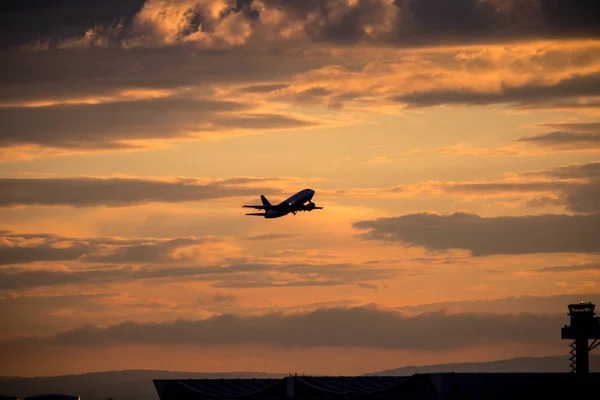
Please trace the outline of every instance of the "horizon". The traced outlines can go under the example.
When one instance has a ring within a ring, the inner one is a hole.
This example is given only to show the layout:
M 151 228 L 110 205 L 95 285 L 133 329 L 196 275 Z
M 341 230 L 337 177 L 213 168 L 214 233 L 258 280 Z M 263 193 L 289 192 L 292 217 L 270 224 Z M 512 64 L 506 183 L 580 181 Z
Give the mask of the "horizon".
M 312 374 L 309 372 L 299 372 L 295 371 L 289 372 L 247 371 L 216 371 L 212 372 L 204 371 L 188 371 L 166 370 L 144 369 L 126 369 L 124 370 L 113 370 L 91 371 L 58 375 L 15 376 L 0 376 L 0 378 L 11 379 L 58 378 L 97 374 L 132 373 L 154 373 L 183 374 L 222 375 L 243 374 L 248 375 L 252 374 L 274 376 L 287 376 L 296 374 L 299 376 L 317 376 L 320 374 Z M 465 365 L 472 364 L 482 366 L 493 364 L 519 361 L 526 360 L 541 360 L 551 358 L 563 358 L 567 360 L 568 356 L 563 354 L 558 354 L 539 357 L 530 357 L 526 356 L 480 362 L 467 362 L 419 365 L 402 365 L 394 368 L 378 371 L 365 372 L 361 374 L 351 375 L 344 376 L 365 376 L 373 374 L 379 374 L 389 371 L 414 368 L 417 369 L 423 369 L 435 367 L 443 367 L 457 365 Z M 590 353 L 590 361 L 595 358 L 600 360 L 600 355 L 596 354 Z M 565 363 L 565 371 L 569 367 Z M 591 369 L 590 373 L 598 373 Z M 533 370 L 532 373 L 538 373 Z
M 430 365 L 567 354 L 569 342 L 561 339 L 560 328 L 568 323 L 567 304 L 586 300 L 600 305 L 600 51 L 600 3 L 596 0 L 461 0 L 325 0 L 321 1 L 245 0 L 71 0 L 55 3 L 36 0 L 11 3 L 1 15 L 0 110 L 0 315 L 1 375 L 53 376 L 75 371 L 127 369 L 227 371 L 303 370 L 322 375 L 347 375 L 398 368 L 398 359 L 409 365 Z M 243 205 L 260 204 L 262 194 L 274 205 L 306 187 L 315 191 L 312 201 L 323 209 L 270 219 L 247 216 Z

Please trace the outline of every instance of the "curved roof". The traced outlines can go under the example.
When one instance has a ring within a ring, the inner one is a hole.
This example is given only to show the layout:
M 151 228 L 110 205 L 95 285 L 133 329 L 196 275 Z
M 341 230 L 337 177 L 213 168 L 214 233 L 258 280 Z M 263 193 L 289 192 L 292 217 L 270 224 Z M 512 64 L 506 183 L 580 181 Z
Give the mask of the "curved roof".
M 414 392 L 414 390 L 428 392 L 428 386 L 423 377 L 366 376 L 360 377 L 343 377 L 290 376 L 282 379 L 198 379 L 176 380 L 154 380 L 154 384 L 161 400 L 212 399 L 270 399 L 291 397 L 300 398 L 341 398 L 375 396 L 382 398 L 389 397 L 396 397 Z
M 323 377 L 296 377 L 295 388 L 295 392 L 302 391 L 303 386 L 307 386 L 315 390 L 332 394 L 341 395 L 367 395 L 377 393 L 403 383 L 409 378 L 405 377 L 386 377 L 382 376 L 372 377 L 337 377 L 325 376 Z
M 40 394 L 42 395 L 37 395 L 25 397 L 23 400 L 81 400 L 79 396 L 70 395 L 64 394 Z
M 192 392 L 201 395 L 213 397 L 228 397 L 226 398 L 249 396 L 261 393 L 276 386 L 282 381 L 279 379 L 201 379 L 197 380 L 186 380 L 178 381 L 178 384 Z

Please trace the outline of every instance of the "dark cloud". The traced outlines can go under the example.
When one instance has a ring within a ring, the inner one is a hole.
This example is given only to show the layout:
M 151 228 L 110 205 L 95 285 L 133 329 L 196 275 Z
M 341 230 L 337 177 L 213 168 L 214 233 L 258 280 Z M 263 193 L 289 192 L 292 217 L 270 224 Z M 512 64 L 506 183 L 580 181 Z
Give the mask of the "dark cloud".
M 600 162 L 591 162 L 593 163 L 579 164 L 574 164 L 557 167 L 549 170 L 535 171 L 528 171 L 523 175 L 536 176 L 545 176 L 562 179 L 600 179 Z
M 567 318 L 565 314 L 459 314 L 427 313 L 412 317 L 407 317 L 392 311 L 367 307 L 322 309 L 305 313 L 286 314 L 276 313 L 259 316 L 222 315 L 198 321 L 182 320 L 166 323 L 146 323 L 126 322 L 104 328 L 87 326 L 40 339 L 42 342 L 74 346 L 120 344 L 240 344 L 244 343 L 292 346 L 320 346 L 413 349 L 436 351 L 453 349 L 493 343 L 554 343 L 557 339 L 554 333 L 557 326 L 561 326 Z M 444 340 L 440 340 L 439 333 L 444 332 Z
M 125 26 L 129 26 L 134 16 L 147 0 L 60 0 L 56 1 L 36 0 L 9 0 L 2 3 L 2 13 L 0 13 L 0 49 L 42 39 L 68 39 L 75 36 L 81 36 L 95 25 L 108 26 L 121 23 Z
M 371 289 L 379 289 L 380 287 L 379 285 L 367 283 L 361 283 L 363 282 L 359 283 L 356 285 L 362 288 Z M 388 287 L 386 286 L 384 285 L 384 287 Z
M 600 148 L 600 133 L 591 134 L 583 133 L 559 131 L 555 131 L 539 135 L 517 139 L 520 142 L 536 144 L 536 145 L 562 149 L 587 149 Z
M 216 18 L 205 1 L 190 4 L 174 35 L 178 41 L 188 39 L 191 34 L 201 31 L 222 40 L 216 33 L 227 17 L 234 16 L 239 23 L 247 23 L 252 30 L 247 42 L 260 44 L 266 41 L 282 42 L 288 40 L 278 33 L 289 24 L 299 24 L 311 42 L 323 42 L 341 44 L 355 44 L 361 42 L 410 46 L 446 43 L 463 43 L 566 37 L 597 37 L 600 33 L 596 22 L 600 19 L 600 8 L 595 0 L 456 0 L 449 2 L 442 0 L 411 0 L 390 2 L 386 0 L 360 0 L 353 3 L 337 0 L 306 0 L 302 1 L 266 0 L 262 2 L 269 11 L 278 10 L 284 13 L 284 24 L 265 25 L 261 18 L 261 11 L 253 1 L 231 0 Z M 85 31 L 95 26 L 111 26 L 121 21 L 120 28 L 113 38 L 116 43 L 125 39 L 153 39 L 161 33 L 153 27 L 152 21 L 133 19 L 142 4 L 157 6 L 157 1 L 96 2 L 92 0 L 63 0 L 53 5 L 31 0 L 17 6 L 13 5 L 3 17 L 3 47 L 46 38 L 65 39 L 72 36 L 83 36 Z
M 2 280 L 0 280 L 0 289 L 7 290 L 19 290 L 46 287 L 91 284 L 102 284 L 138 280 L 156 279 L 169 280 L 177 279 L 182 280 L 193 279 L 199 281 L 214 281 L 222 279 L 231 274 L 240 274 L 241 277 L 250 272 L 256 273 L 267 270 L 269 266 L 245 264 L 224 267 L 216 266 L 175 266 L 167 267 L 145 266 L 136 267 L 132 266 L 120 266 L 104 265 L 100 266 L 57 269 L 58 270 L 30 269 L 16 267 L 4 268 Z
M 564 201 L 555 195 L 539 195 L 529 199 L 525 203 L 526 207 L 538 208 L 552 206 L 564 206 Z
M 599 180 L 592 183 L 573 188 L 567 191 L 564 196 L 564 201 L 567 205 L 567 209 L 574 212 L 591 214 L 592 213 L 600 213 L 600 180 Z
M 217 294 L 213 296 L 213 301 L 219 303 L 229 303 L 237 301 L 237 297 L 231 294 Z
M 127 263 L 145 263 L 167 261 L 171 262 L 180 261 L 188 261 L 181 255 L 176 256 L 173 252 L 190 246 L 202 244 L 210 240 L 202 238 L 152 239 L 123 239 L 101 238 L 73 238 L 56 235 L 32 234 L 17 234 L 7 233 L 0 236 L 0 265 L 21 264 L 42 261 L 67 261 L 80 260 L 88 262 Z
M 49 244 L 33 246 L 3 245 L 0 246 L 0 264 L 10 264 L 25 263 L 43 261 L 54 261 L 75 260 L 90 252 L 95 247 L 84 243 L 79 243 L 75 242 L 67 248 L 53 247 Z
M 232 102 L 184 98 L 163 98 L 157 99 L 134 101 L 122 101 L 91 105 L 59 105 L 47 107 L 0 107 L 0 118 L 2 130 L 0 134 L 0 146 L 7 146 L 31 144 L 57 148 L 103 149 L 136 147 L 135 141 L 149 139 L 167 139 L 191 137 L 200 132 L 240 129 L 274 129 L 307 127 L 316 123 L 278 114 L 244 114 L 239 112 L 249 110 L 250 106 Z
M 212 286 L 234 288 L 345 285 L 389 279 L 399 275 L 411 275 L 420 274 L 418 270 L 390 267 L 373 268 L 356 264 L 301 264 L 262 263 L 243 259 L 229 259 L 226 263 L 210 265 L 198 265 L 197 261 L 199 249 L 192 248 L 217 239 L 207 238 L 145 239 L 82 238 L 70 238 L 56 235 L 34 234 L 29 235 L 6 233 L 0 239 L 0 264 L 13 266 L 3 268 L 0 289 L 8 290 L 27 289 L 41 287 L 83 284 L 103 284 L 115 282 L 151 279 L 190 280 L 210 282 Z M 43 261 L 72 261 L 64 266 L 24 266 L 23 264 Z M 185 249 L 193 249 L 186 254 Z
M 263 26 L 254 2 L 231 2 L 221 16 L 215 19 L 206 15 L 207 6 L 202 1 L 188 11 L 186 31 L 180 32 L 182 40 L 197 32 L 214 34 L 218 24 L 233 15 L 249 22 L 253 32 L 245 45 L 208 48 L 203 44 L 182 41 L 168 42 L 151 40 L 150 44 L 124 48 L 114 44 L 79 49 L 25 50 L 6 50 L 0 58 L 0 102 L 4 107 L 0 109 L 0 146 L 24 145 L 93 150 L 144 147 L 144 139 L 168 139 L 188 137 L 195 132 L 210 132 L 237 129 L 255 130 L 312 127 L 316 122 L 282 114 L 247 114 L 255 105 L 232 101 L 215 101 L 213 88 L 228 84 L 243 86 L 240 91 L 250 93 L 270 93 L 287 87 L 295 75 L 329 65 L 344 65 L 351 70 L 359 70 L 369 62 L 361 56 L 350 61 L 325 46 L 287 46 L 279 34 L 285 26 Z M 297 2 L 270 0 L 264 6 L 285 12 L 285 22 L 304 21 L 302 32 L 315 41 L 346 43 L 365 41 L 387 44 L 414 45 L 458 41 L 487 41 L 524 33 L 520 30 L 546 27 L 553 36 L 556 24 L 543 25 L 554 12 L 551 6 L 530 7 L 530 1 L 510 2 L 500 1 L 459 0 L 451 4 L 440 0 L 421 0 L 394 4 L 381 0 L 362 0 L 353 5 L 338 0 Z M 424 106 L 442 103 L 488 104 L 498 102 L 519 102 L 522 107 L 588 95 L 598 95 L 598 79 L 596 74 L 564 81 L 553 87 L 527 86 L 519 88 L 508 88 L 501 94 L 461 93 L 438 91 L 399 96 L 394 100 L 416 106 Z M 142 5 L 139 1 L 125 6 L 111 7 L 83 0 L 81 4 L 64 1 L 52 6 L 44 6 L 38 2 L 30 3 L 32 16 L 46 14 L 47 20 L 31 32 L 38 36 L 52 36 L 52 22 L 57 21 L 55 38 L 62 38 L 68 20 L 79 21 L 75 16 L 86 13 L 85 21 L 92 20 L 98 9 L 97 24 L 108 30 L 109 22 L 120 18 L 109 13 L 126 16 L 123 27 L 109 38 L 119 40 L 152 37 L 160 33 L 146 23 L 131 24 L 131 14 Z M 334 93 L 323 86 L 281 98 L 292 103 L 313 105 L 326 100 L 329 107 L 340 109 L 345 102 L 361 97 L 360 93 Z M 197 94 L 204 99 L 168 98 L 128 102 L 125 93 L 142 90 L 183 90 Z M 59 105 L 24 109 L 17 106 L 23 102 L 80 100 L 99 97 L 112 98 L 113 102 L 102 104 Z M 594 14 L 586 3 L 575 1 L 562 4 L 564 15 Z M 12 7 L 20 26 L 29 25 L 22 20 L 26 6 Z M 272 46 L 265 42 L 265 37 L 277 37 L 277 43 Z M 590 29 L 585 23 L 572 28 L 583 32 Z M 543 24 L 538 26 L 530 21 L 532 15 Z M 518 21 L 521 16 L 521 21 L 516 28 L 511 21 Z M 93 34 L 104 35 L 100 27 Z M 165 11 L 163 17 L 175 15 Z
M 132 245 L 116 247 L 114 250 L 110 250 L 104 254 L 92 254 L 86 255 L 83 259 L 90 262 L 123 263 L 153 263 L 167 261 L 171 261 L 175 259 L 182 260 L 182 256 L 174 256 L 175 251 L 186 247 L 205 243 L 206 239 L 192 238 L 179 238 L 156 243 L 143 243 Z
M 20 290 L 44 287 L 90 284 L 94 285 L 128 281 L 156 279 L 165 280 L 188 280 L 210 282 L 211 287 L 222 288 L 257 288 L 280 287 L 335 286 L 388 279 L 403 273 L 393 268 L 372 269 L 350 264 L 346 265 L 327 264 L 317 265 L 299 264 L 288 266 L 280 266 L 275 264 L 253 263 L 234 263 L 229 265 L 219 266 L 210 265 L 206 266 L 159 266 L 101 265 L 56 269 L 35 269 L 19 267 L 8 267 L 3 269 L 3 275 L 0 281 L 0 290 Z
M 102 148 L 115 146 L 119 140 L 166 138 L 177 136 L 184 136 L 196 130 L 202 130 L 202 124 L 211 124 L 214 115 L 223 112 L 238 112 L 248 108 L 238 103 L 206 100 L 166 98 L 136 101 L 116 102 L 92 105 L 61 105 L 49 107 L 36 107 L 30 108 L 12 107 L 0 108 L 0 119 L 2 123 L 2 133 L 0 137 L 0 145 L 5 146 L 20 144 L 38 144 L 51 147 L 91 147 Z
M 281 239 L 285 239 L 293 237 L 297 237 L 300 235 L 298 234 L 267 234 L 263 235 L 251 236 L 245 238 L 246 240 L 257 241 L 268 241 Z
M 592 180 L 588 182 L 553 181 L 506 183 L 499 182 L 481 183 L 458 183 L 445 186 L 445 193 L 478 194 L 522 192 L 534 192 L 553 191 L 557 195 L 541 195 L 527 200 L 527 205 L 531 207 L 540 207 L 552 205 L 564 205 L 570 211 L 589 214 L 600 213 L 600 180 Z M 563 170 L 549 171 L 550 174 L 566 176 L 570 174 L 573 179 L 577 173 L 580 178 L 593 176 L 596 172 L 596 166 L 591 163 L 580 168 L 571 167 Z
M 265 187 L 250 187 L 238 186 L 244 182 L 232 181 L 217 181 L 205 184 L 192 180 L 183 179 L 170 182 L 130 178 L 108 178 L 75 177 L 71 178 L 0 178 L 0 206 L 32 205 L 45 206 L 64 206 L 81 207 L 102 206 L 123 207 L 155 202 L 181 202 L 251 195 L 258 193 L 280 194 L 280 189 Z
M 572 272 L 591 271 L 600 271 L 600 264 L 584 264 L 580 265 L 556 266 L 543 267 L 533 270 L 537 272 L 556 273 Z
M 573 183 L 569 183 L 557 181 L 558 196 L 548 195 L 535 198 L 528 201 L 528 205 L 533 206 L 558 205 L 564 205 L 570 211 L 589 214 L 600 213 L 600 163 L 596 162 L 584 164 L 574 164 L 557 167 L 552 169 L 535 171 L 527 171 L 521 174 L 527 176 L 540 176 L 561 179 L 573 179 L 584 180 L 587 182 Z
M 546 86 L 531 84 L 515 87 L 504 87 L 500 93 L 491 93 L 455 90 L 435 90 L 424 92 L 415 92 L 399 96 L 393 97 L 394 101 L 405 104 L 410 107 L 427 107 L 447 104 L 458 105 L 488 105 L 502 103 L 507 103 L 519 107 L 535 104 L 536 107 L 544 107 L 545 102 L 551 105 L 556 100 L 589 96 L 600 96 L 600 74 L 590 74 L 588 75 L 578 75 L 562 80 L 556 84 Z
M 257 281 L 223 281 L 210 285 L 217 288 L 241 289 L 258 288 L 274 288 L 297 287 L 306 287 L 311 286 L 315 287 L 324 286 L 339 286 L 349 284 L 344 280 L 317 280 L 303 281 L 281 282 L 282 283 L 264 280 Z
M 337 60 L 328 52 L 307 52 L 291 49 L 200 49 L 192 44 L 180 44 L 176 46 L 163 46 L 155 48 L 94 48 L 83 50 L 69 49 L 54 51 L 8 52 L 0 60 L 0 103 L 9 103 L 46 100 L 63 100 L 99 96 L 113 96 L 123 91 L 144 89 L 165 90 L 191 88 L 198 92 L 212 94 L 210 87 L 226 84 L 271 85 L 274 77 L 284 82 L 296 74 L 327 65 Z M 188 107 L 194 107 L 193 103 L 188 102 Z
M 290 85 L 286 84 L 267 84 L 263 85 L 249 86 L 238 90 L 241 92 L 248 93 L 268 93 L 287 88 Z
M 411 276 L 423 274 L 422 270 L 397 267 L 380 267 L 376 268 L 344 263 L 340 264 L 287 264 L 277 267 L 274 271 L 282 273 L 286 276 L 292 275 L 295 279 L 291 280 L 284 279 L 274 280 L 271 276 L 257 277 L 259 279 L 248 279 L 248 277 L 229 277 L 211 286 L 223 288 L 258 288 L 281 287 L 326 286 L 333 286 L 348 285 L 390 279 L 400 275 Z
M 353 223 L 354 228 L 367 231 L 364 236 L 371 239 L 403 243 L 410 246 L 422 246 L 431 250 L 465 249 L 469 251 L 475 256 L 482 256 L 498 254 L 522 254 L 564 252 L 573 252 L 596 253 L 600 252 L 600 243 L 597 239 L 600 234 L 600 214 L 586 215 L 550 215 L 484 218 L 474 214 L 458 213 L 443 215 L 422 213 Z
M 450 301 L 404 306 L 398 307 L 398 310 L 413 313 L 448 311 L 470 313 L 508 313 L 512 314 L 527 313 L 541 314 L 546 313 L 552 314 L 564 312 L 566 313 L 568 304 L 578 303 L 581 301 L 590 301 L 596 304 L 600 304 L 600 295 L 596 293 L 579 293 L 575 294 L 567 294 L 547 296 L 532 296 L 528 295 L 520 296 L 514 296 L 494 299 L 476 300 Z
M 222 277 L 219 282 L 211 284 L 212 287 L 238 289 L 251 288 L 273 288 L 317 286 L 333 286 L 350 285 L 360 282 L 369 282 L 390 279 L 400 275 L 421 275 L 421 271 L 414 269 L 387 267 L 374 268 L 352 264 L 286 264 L 282 265 L 269 265 L 264 270 L 282 274 L 281 277 L 266 274 L 253 276 L 230 275 Z
M 558 181 L 550 182 L 539 181 L 537 182 L 496 182 L 474 183 L 454 183 L 445 185 L 444 188 L 447 193 L 481 193 L 506 192 L 522 192 L 541 191 L 564 190 L 570 187 L 579 185 L 576 183 L 562 182 Z
M 539 126 L 560 130 L 564 130 L 582 133 L 590 132 L 588 133 L 596 133 L 600 132 L 600 123 L 544 123 Z

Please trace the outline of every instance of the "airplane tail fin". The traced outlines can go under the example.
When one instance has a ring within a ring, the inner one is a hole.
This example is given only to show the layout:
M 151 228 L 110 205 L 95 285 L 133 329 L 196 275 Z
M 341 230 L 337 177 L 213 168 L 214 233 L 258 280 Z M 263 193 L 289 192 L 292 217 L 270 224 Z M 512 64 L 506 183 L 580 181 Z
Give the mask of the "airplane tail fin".
M 266 206 L 270 206 L 271 204 L 264 195 L 261 195 L 262 204 Z

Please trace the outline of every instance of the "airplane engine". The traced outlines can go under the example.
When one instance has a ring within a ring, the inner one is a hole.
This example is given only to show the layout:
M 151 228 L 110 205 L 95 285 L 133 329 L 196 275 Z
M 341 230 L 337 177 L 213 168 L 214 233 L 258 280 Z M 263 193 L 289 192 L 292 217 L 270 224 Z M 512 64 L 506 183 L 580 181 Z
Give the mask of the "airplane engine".
M 305 209 L 308 211 L 310 211 L 314 209 L 315 208 L 315 204 L 311 202 L 305 206 Z

